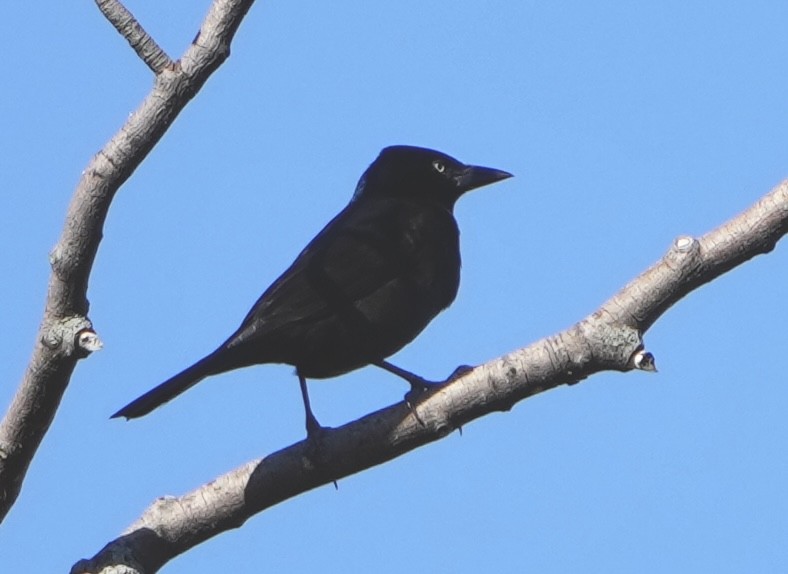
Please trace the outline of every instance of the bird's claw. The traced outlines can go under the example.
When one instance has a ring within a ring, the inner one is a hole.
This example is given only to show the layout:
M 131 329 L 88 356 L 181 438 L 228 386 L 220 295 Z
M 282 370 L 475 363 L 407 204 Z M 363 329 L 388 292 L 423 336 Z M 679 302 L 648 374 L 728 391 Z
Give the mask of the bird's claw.
M 431 390 L 438 388 L 448 381 L 432 381 L 415 376 L 407 380 L 411 388 L 407 395 L 411 395 L 415 397 Z
M 404 399 L 409 408 L 415 413 L 414 405 L 427 393 L 434 391 L 460 378 L 473 370 L 475 367 L 468 365 L 459 365 L 444 381 L 431 381 L 418 376 L 411 374 L 406 379 L 412 388 L 405 394 Z
M 474 370 L 476 366 L 468 365 L 459 365 L 449 376 L 444 382 L 449 383 L 464 376 Z
M 332 428 L 323 426 L 317 423 L 316 419 L 311 420 L 307 419 L 307 435 L 303 461 L 305 465 L 309 470 L 323 473 L 328 462 L 325 449 L 324 444 Z M 330 476 L 326 476 L 327 481 L 333 482 L 334 488 L 338 490 L 337 479 Z
M 313 418 L 307 418 L 306 425 L 307 435 L 307 439 L 310 443 L 319 444 L 323 439 L 330 428 L 331 427 L 325 427 L 319 424 L 317 420 Z

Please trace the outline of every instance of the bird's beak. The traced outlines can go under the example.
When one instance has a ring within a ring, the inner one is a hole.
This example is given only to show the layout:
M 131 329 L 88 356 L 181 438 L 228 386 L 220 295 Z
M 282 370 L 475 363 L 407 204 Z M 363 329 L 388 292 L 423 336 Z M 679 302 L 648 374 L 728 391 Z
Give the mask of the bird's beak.
M 469 166 L 455 177 L 456 185 L 463 191 L 468 191 L 512 177 L 514 174 L 501 170 L 479 166 Z

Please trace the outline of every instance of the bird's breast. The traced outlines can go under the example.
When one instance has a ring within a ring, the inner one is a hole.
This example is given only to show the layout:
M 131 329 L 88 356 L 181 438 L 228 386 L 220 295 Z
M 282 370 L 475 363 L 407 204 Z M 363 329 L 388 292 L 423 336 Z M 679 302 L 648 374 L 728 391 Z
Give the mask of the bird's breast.
M 461 262 L 459 247 L 459 234 L 455 220 L 450 213 L 423 213 L 407 233 L 412 255 L 412 263 L 409 272 L 418 294 L 425 300 L 421 303 L 435 308 L 436 313 L 448 306 L 455 299 L 459 286 Z
M 460 273 L 459 233 L 454 218 L 447 210 L 414 209 L 404 210 L 389 243 L 397 247 L 380 253 L 383 267 L 389 270 L 389 278 L 374 291 L 356 301 L 354 307 L 363 318 L 366 327 L 365 340 L 375 347 L 375 353 L 381 357 L 386 357 L 396 352 L 416 337 L 438 313 L 450 305 L 455 298 L 459 287 Z

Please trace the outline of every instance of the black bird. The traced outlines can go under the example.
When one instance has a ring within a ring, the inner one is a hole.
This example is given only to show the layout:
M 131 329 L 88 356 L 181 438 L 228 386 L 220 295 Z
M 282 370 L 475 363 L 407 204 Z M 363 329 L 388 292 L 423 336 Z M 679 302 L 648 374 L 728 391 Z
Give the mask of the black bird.
M 361 177 L 350 203 L 311 241 L 290 266 L 260 297 L 235 333 L 209 355 L 117 411 L 113 417 L 139 418 L 180 394 L 208 376 L 256 364 L 283 363 L 295 366 L 303 397 L 308 436 L 322 429 L 310 408 L 305 379 L 333 377 L 372 364 L 405 378 L 416 392 L 424 388 L 429 382 L 384 360 L 415 338 L 438 313 L 453 303 L 459 286 L 460 267 L 459 230 L 452 211 L 457 199 L 467 191 L 511 177 L 511 173 L 491 168 L 466 165 L 441 152 L 412 146 L 392 146 L 384 149 Z

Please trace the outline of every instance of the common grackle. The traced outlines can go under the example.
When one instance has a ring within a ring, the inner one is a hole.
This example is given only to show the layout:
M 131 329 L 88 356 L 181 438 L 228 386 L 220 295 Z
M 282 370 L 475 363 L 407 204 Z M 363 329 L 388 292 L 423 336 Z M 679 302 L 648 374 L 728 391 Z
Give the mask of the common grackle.
M 467 191 L 511 177 L 508 172 L 490 168 L 466 165 L 443 153 L 413 146 L 392 146 L 384 149 L 361 177 L 350 203 L 311 241 L 290 266 L 258 299 L 236 332 L 210 354 L 116 412 L 113 417 L 139 418 L 180 394 L 208 376 L 255 364 L 283 363 L 295 366 L 305 407 L 307 432 L 310 436 L 321 429 L 310 407 L 305 379 L 332 377 L 372 364 L 405 378 L 417 392 L 429 382 L 384 360 L 415 338 L 438 313 L 453 303 L 458 289 L 460 272 L 459 231 L 453 213 L 454 203 Z

